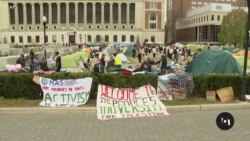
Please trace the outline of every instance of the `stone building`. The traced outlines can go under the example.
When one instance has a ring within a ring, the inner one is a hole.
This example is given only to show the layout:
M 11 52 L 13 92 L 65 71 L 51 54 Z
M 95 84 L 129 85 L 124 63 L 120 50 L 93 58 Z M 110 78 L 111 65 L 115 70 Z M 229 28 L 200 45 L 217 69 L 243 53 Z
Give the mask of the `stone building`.
M 166 22 L 167 20 L 166 26 L 167 42 L 176 42 L 178 41 L 177 38 L 176 22 L 182 18 L 185 18 L 187 13 L 198 8 L 208 5 L 212 3 L 223 4 L 229 4 L 233 7 L 245 7 L 246 5 L 246 0 L 167 0 L 167 8 Z
M 27 1 L 21 0 L 0 0 L 0 15 L 1 19 L 0 26 L 0 43 L 23 44 L 41 44 L 45 42 L 48 43 L 76 43 L 105 42 L 142 42 L 147 39 L 153 42 L 164 42 L 165 13 L 165 0 L 108 0 L 110 1 L 102 0 L 31 0 Z M 46 28 L 46 35 L 44 39 L 44 29 L 43 20 L 44 15 L 47 19 Z

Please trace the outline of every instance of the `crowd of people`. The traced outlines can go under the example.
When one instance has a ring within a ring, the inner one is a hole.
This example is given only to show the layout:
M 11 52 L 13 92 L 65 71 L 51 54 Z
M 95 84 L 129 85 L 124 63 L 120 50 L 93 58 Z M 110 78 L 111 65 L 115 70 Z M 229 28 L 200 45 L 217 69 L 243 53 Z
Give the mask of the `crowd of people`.
M 186 47 L 179 47 L 174 45 L 170 46 L 156 45 L 145 45 L 135 44 L 133 51 L 132 50 L 134 59 L 137 55 L 138 61 L 141 65 L 138 69 L 138 70 L 142 71 L 146 71 L 151 72 L 152 70 L 152 65 L 159 64 L 160 64 L 160 70 L 161 72 L 165 72 L 167 68 L 167 60 L 172 61 L 170 62 L 176 64 L 184 62 L 188 62 L 188 56 L 191 56 L 191 50 Z M 154 61 L 157 57 L 158 55 L 160 59 L 156 61 Z M 142 61 L 144 57 L 145 58 L 144 61 Z
M 136 66 L 135 71 L 143 71 L 152 72 L 152 66 L 159 64 L 160 66 L 160 72 L 166 72 L 167 68 L 168 60 L 174 63 L 180 63 L 184 61 L 188 60 L 188 56 L 191 56 L 191 50 L 185 47 L 179 47 L 174 45 L 170 46 L 156 45 L 148 45 L 134 44 L 132 51 L 132 57 L 135 58 L 137 57 L 138 61 L 137 68 Z M 94 50 L 90 49 L 89 53 L 87 53 L 87 58 L 79 57 L 78 64 L 79 68 L 83 71 L 92 71 L 96 73 L 101 73 L 105 72 L 107 67 L 116 67 L 120 68 L 121 64 L 116 64 L 115 57 L 118 54 L 122 52 L 121 47 L 112 46 L 116 51 L 115 53 L 108 57 L 101 52 L 107 48 L 107 44 L 102 44 L 99 48 Z M 53 71 L 60 72 L 62 67 L 61 57 L 57 51 L 54 55 L 48 58 L 50 59 L 44 58 L 39 59 L 37 55 L 31 49 L 28 57 L 21 54 L 16 63 L 21 65 L 23 69 L 27 71 L 32 72 L 40 70 L 47 71 Z M 54 62 L 56 64 L 54 66 L 48 65 L 50 61 Z M 78 51 L 82 51 L 82 46 L 80 46 Z
M 53 67 L 48 67 L 47 60 L 48 59 L 42 58 L 41 59 L 33 52 L 32 48 L 27 56 L 24 56 L 22 53 L 18 59 L 17 58 L 16 64 L 20 64 L 22 66 L 22 70 L 24 71 L 31 72 L 40 71 L 38 70 L 47 71 L 53 71 L 60 72 L 61 68 L 61 58 L 58 51 L 56 53 L 55 51 L 55 56 L 53 56 L 55 64 L 55 66 Z

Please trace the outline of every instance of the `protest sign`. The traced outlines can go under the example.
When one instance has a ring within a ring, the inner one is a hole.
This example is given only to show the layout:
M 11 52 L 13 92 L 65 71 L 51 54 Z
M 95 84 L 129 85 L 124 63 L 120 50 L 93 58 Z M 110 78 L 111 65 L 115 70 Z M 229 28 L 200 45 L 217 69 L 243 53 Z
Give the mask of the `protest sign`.
M 39 82 L 44 94 L 43 95 L 43 101 L 39 104 L 42 106 L 61 107 L 65 107 L 76 106 L 84 104 L 88 101 L 89 97 L 89 95 L 92 83 L 92 78 L 88 77 L 89 78 L 80 79 L 60 80 L 53 80 L 48 78 L 40 77 L 40 81 Z
M 139 88 L 133 89 L 135 88 L 112 88 L 114 87 L 99 84 L 98 86 L 97 105 L 97 115 L 98 119 L 103 120 L 107 119 L 120 118 L 142 117 L 159 116 L 163 116 L 168 115 L 165 105 L 160 101 L 156 94 L 156 90 L 150 85 L 146 85 Z
M 206 100 L 209 101 L 216 101 L 216 92 L 214 91 L 206 91 Z
M 168 100 L 179 99 L 183 99 L 185 98 L 192 93 L 194 86 L 193 78 L 191 74 L 190 73 L 186 73 L 176 74 L 170 73 L 172 74 L 162 75 L 164 76 L 159 76 L 158 79 L 157 93 L 158 97 L 162 100 Z
M 218 96 L 222 102 L 229 102 L 234 100 L 234 95 L 233 88 L 231 87 L 227 87 L 220 89 L 215 92 L 219 95 Z

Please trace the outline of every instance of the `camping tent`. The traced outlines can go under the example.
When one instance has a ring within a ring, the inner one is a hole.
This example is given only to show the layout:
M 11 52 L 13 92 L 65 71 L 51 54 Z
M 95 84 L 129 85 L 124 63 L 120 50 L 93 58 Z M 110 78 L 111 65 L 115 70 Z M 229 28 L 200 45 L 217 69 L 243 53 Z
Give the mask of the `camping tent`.
M 73 53 L 75 54 L 67 55 L 62 57 L 62 68 L 74 68 L 78 66 L 78 62 L 81 56 L 83 59 L 86 59 L 86 55 L 85 52 L 81 51 L 77 52 Z
M 113 42 L 112 44 L 117 47 L 123 47 L 123 53 L 127 56 L 132 56 L 132 52 L 134 44 L 135 43 L 129 42 Z
M 188 65 L 186 71 L 191 73 L 194 75 L 208 74 L 215 73 L 229 73 L 233 74 L 238 73 L 242 73 L 242 70 L 239 64 L 236 60 L 231 54 L 226 51 L 222 50 L 217 50 L 211 49 L 209 50 L 205 50 L 203 51 L 192 60 Z

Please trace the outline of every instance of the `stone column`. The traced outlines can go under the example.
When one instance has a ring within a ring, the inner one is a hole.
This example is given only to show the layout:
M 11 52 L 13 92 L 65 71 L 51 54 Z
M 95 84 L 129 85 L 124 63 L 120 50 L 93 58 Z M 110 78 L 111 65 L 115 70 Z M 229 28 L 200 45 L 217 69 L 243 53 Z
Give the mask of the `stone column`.
M 35 28 L 35 3 L 31 3 L 32 11 L 32 26 L 34 30 Z
M 97 3 L 92 3 L 93 7 L 93 19 L 92 23 L 95 24 L 96 24 L 96 6 L 95 8 L 96 4 Z
M 59 11 L 61 11 L 60 7 L 60 3 L 57 3 L 57 23 L 59 27 L 61 23 L 61 12 Z
M 66 26 L 69 26 L 69 3 L 68 2 L 64 4 L 66 4 Z
M 26 3 L 22 3 L 23 5 L 23 18 L 24 30 L 27 25 L 27 10 Z
M 19 22 L 19 18 L 17 17 L 19 17 L 18 8 L 18 3 L 15 3 L 15 21 L 16 29 L 18 29 Z
M 76 1 L 75 6 L 75 24 L 77 27 L 78 23 L 78 3 Z
M 105 14 L 104 8 L 104 4 L 106 3 L 101 3 L 101 24 L 104 25 L 104 12 Z
M 87 3 L 83 3 L 84 7 L 84 22 L 83 22 L 86 26 L 87 22 Z
M 127 3 L 127 9 L 126 13 L 127 11 L 126 16 L 127 20 L 126 18 L 127 24 L 128 26 L 130 23 L 130 3 Z
M 40 23 L 42 27 L 43 25 L 42 19 L 44 15 L 43 14 L 43 3 L 40 3 Z
M 52 28 L 52 3 L 48 3 L 49 10 L 48 17 L 49 26 L 47 27 Z
M 112 26 L 113 22 L 113 3 L 109 3 L 110 5 L 110 23 Z
M 118 24 L 121 25 L 121 3 L 118 3 Z

